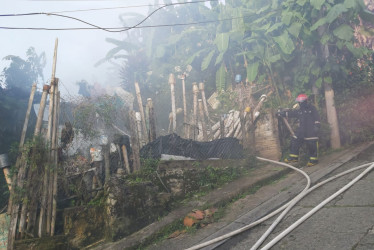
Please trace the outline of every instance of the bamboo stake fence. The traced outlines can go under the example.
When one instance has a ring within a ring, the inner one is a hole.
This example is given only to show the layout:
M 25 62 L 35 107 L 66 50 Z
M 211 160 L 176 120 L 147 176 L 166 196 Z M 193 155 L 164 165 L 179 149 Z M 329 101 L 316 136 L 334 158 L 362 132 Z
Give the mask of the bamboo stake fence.
M 143 131 L 140 132 L 144 135 L 148 134 L 147 133 L 146 122 L 145 115 L 143 107 L 143 104 L 141 94 L 139 84 L 138 82 L 135 82 L 135 87 L 136 93 L 139 109 L 139 110 L 141 117 L 141 123 Z M 142 146 L 148 143 L 147 137 L 145 136 L 141 136 L 140 139 Z
M 28 151 L 23 148 L 28 122 L 36 86 L 34 83 L 31 91 L 28 108 L 26 114 L 24 126 L 22 131 L 20 147 L 22 153 L 17 157 L 16 166 L 18 170 L 18 175 L 15 179 L 14 186 L 18 190 L 24 190 L 23 194 L 12 191 L 8 206 L 8 211 L 11 217 L 8 238 L 8 249 L 14 249 L 14 244 L 17 237 L 23 238 L 27 235 L 35 238 L 34 231 L 39 237 L 43 237 L 46 222 L 45 218 L 46 204 L 49 197 L 46 197 L 53 192 L 47 187 L 49 182 L 49 170 L 46 165 L 33 167 L 29 166 L 28 158 L 30 151 L 32 158 L 38 151 L 37 144 L 32 146 Z M 57 153 L 58 138 L 57 134 L 58 130 L 58 120 L 59 106 L 58 81 L 55 77 L 58 41 L 56 38 L 51 84 L 52 88 L 44 84 L 34 132 L 34 142 L 39 141 L 37 139 L 41 134 L 44 112 L 46 105 L 49 90 L 50 91 L 48 127 L 45 136 L 46 141 L 50 144 L 49 158 L 48 161 L 55 164 L 54 188 L 54 213 L 52 217 L 53 221 L 49 223 L 52 227 L 50 231 L 53 236 L 55 223 L 56 207 L 57 181 L 57 166 L 58 162 Z M 40 175 L 39 171 L 43 171 L 43 179 L 41 192 L 39 186 L 39 179 Z M 37 214 L 39 205 L 40 207 L 39 222 L 36 223 Z M 39 202 L 39 196 L 42 197 L 40 205 Z

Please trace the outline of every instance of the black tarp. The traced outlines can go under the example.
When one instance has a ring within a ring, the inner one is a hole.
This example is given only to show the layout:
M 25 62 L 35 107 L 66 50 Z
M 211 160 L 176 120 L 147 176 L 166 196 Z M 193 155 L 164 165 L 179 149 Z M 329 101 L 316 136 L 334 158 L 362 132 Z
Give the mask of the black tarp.
M 200 160 L 212 158 L 231 159 L 238 159 L 243 158 L 243 149 L 239 142 L 239 140 L 235 138 L 224 138 L 207 142 L 202 142 L 194 141 L 190 139 L 184 139 L 175 134 L 171 134 L 166 136 L 162 136 L 158 138 L 154 141 L 148 144 L 141 148 L 140 153 L 140 158 L 150 158 L 157 159 L 161 158 L 161 154 L 174 155 L 188 157 Z

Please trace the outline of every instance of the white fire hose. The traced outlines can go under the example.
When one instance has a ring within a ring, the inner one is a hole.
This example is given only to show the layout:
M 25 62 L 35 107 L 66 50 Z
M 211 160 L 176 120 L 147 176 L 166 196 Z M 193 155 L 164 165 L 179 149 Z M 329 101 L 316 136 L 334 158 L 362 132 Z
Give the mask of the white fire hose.
M 254 222 L 248 225 L 216 238 L 206 242 L 199 244 L 187 249 L 190 250 L 199 249 L 229 238 L 245 231 L 263 222 L 277 214 L 283 211 L 281 215 L 276 219 L 270 227 L 265 233 L 256 243 L 251 249 L 257 249 L 285 215 L 296 203 L 308 194 L 314 190 L 327 183 L 340 177 L 368 166 L 370 166 L 353 180 L 341 189 L 321 203 L 293 224 L 261 249 L 269 249 L 289 233 L 312 215 L 326 204 L 337 196 L 345 191 L 353 185 L 365 175 L 371 171 L 374 167 L 374 163 L 369 163 L 361 165 L 357 167 L 353 168 L 331 177 L 309 188 L 310 184 L 310 179 L 308 175 L 303 171 L 292 166 L 288 164 L 267 159 L 258 157 L 256 158 L 260 160 L 269 162 L 288 167 L 297 171 L 301 173 L 306 177 L 307 181 L 307 185 L 302 192 L 286 204 L 274 211 Z

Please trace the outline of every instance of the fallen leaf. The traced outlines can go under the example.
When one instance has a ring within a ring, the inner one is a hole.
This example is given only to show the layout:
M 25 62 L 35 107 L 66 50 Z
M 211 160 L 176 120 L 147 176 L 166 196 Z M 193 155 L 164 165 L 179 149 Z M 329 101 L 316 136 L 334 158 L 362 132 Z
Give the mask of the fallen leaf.
M 218 210 L 215 208 L 212 208 L 208 209 L 204 210 L 204 212 L 206 217 L 210 217 L 214 215 L 214 213 Z
M 168 237 L 168 239 L 175 238 L 182 234 L 186 232 L 186 230 L 181 230 L 183 231 L 178 230 L 174 232 Z
M 194 210 L 194 217 L 199 220 L 202 220 L 204 217 L 204 212 L 200 210 L 196 210 L 195 212 Z
M 192 227 L 197 221 L 197 219 L 188 215 L 184 218 L 183 224 L 188 227 Z

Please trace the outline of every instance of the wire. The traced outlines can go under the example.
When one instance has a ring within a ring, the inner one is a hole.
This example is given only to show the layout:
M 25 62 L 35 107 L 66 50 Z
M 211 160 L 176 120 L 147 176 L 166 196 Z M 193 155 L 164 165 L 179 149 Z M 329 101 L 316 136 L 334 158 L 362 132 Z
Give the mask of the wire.
M 229 21 L 237 19 L 245 18 L 247 16 L 242 16 L 240 17 L 235 17 L 223 19 L 204 21 L 196 22 L 184 23 L 170 24 L 152 25 L 133 27 L 125 27 L 128 29 L 134 29 L 151 28 L 166 27 L 183 26 L 194 25 L 212 23 L 220 22 L 225 21 Z M 0 25 L 0 29 L 24 30 L 50 30 L 48 31 L 55 30 L 63 31 L 78 30 L 92 30 L 103 29 L 101 28 L 42 28 L 22 27 L 1 27 Z M 115 30 L 113 29 L 121 30 L 125 28 L 123 27 L 116 27 L 108 28 L 107 26 L 106 30 Z
M 43 15 L 56 16 L 75 20 L 96 28 L 96 29 L 100 29 L 109 32 L 121 32 L 129 30 L 137 27 L 143 23 L 148 19 L 154 14 L 160 10 L 166 7 L 177 5 L 196 3 L 198 3 L 210 1 L 219 1 L 217 0 L 201 0 L 199 1 L 190 2 L 176 3 L 172 3 L 163 5 L 160 7 L 156 9 L 149 14 L 141 21 L 137 24 L 133 26 L 118 30 L 114 30 L 103 28 L 94 24 L 88 22 L 81 19 L 70 16 L 53 13 L 43 13 L 45 12 L 37 13 L 33 13 L 13 14 L 6 14 L 0 15 L 0 17 L 9 17 L 24 16 L 39 15 Z M 10 27 L 0 27 L 0 29 L 13 29 Z M 42 30 L 47 30 L 47 28 L 42 28 Z M 36 29 L 34 28 L 27 28 L 30 29 Z M 51 29 L 54 30 L 56 29 Z
M 68 13 L 81 12 L 96 11 L 103 10 L 122 9 L 139 8 L 143 7 L 158 6 L 165 6 L 168 4 L 155 4 L 151 5 L 149 4 L 146 4 L 142 5 L 125 6 L 113 7 L 100 8 L 82 9 L 75 10 L 59 11 L 52 11 L 48 13 L 55 14 Z M 185 4 L 193 3 L 210 2 L 217 2 L 220 0 L 199 0 L 201 1 L 185 2 L 175 3 L 175 5 L 180 4 L 178 5 Z M 42 13 L 26 13 L 24 14 L 6 14 L 0 15 L 0 17 L 4 16 L 7 17 L 12 16 L 31 15 L 37 15 Z
M 148 4 L 146 5 L 142 5 L 124 6 L 117 7 L 103 8 L 84 9 L 72 10 L 66 11 L 50 12 L 53 13 L 57 13 L 55 14 L 64 13 L 83 12 L 92 11 L 104 10 L 121 9 L 139 8 L 143 7 L 156 6 L 163 6 L 166 4 L 154 4 L 152 5 Z M 185 2 L 179 4 L 191 3 L 210 2 L 217 2 L 220 0 L 206 0 L 204 1 Z

